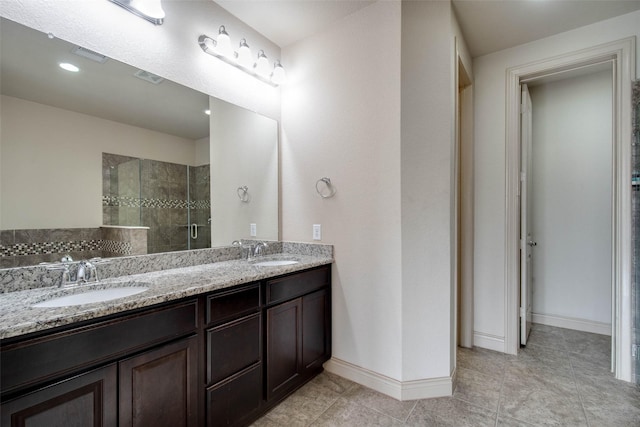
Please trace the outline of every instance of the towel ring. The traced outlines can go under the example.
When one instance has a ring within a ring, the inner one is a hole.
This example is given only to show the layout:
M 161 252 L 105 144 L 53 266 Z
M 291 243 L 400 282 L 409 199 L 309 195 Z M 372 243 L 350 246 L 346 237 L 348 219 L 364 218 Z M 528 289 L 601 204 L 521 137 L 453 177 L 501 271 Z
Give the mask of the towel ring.
M 316 190 L 319 195 L 323 198 L 329 198 L 333 197 L 336 193 L 336 191 L 337 191 L 335 187 L 331 182 L 330 178 L 326 177 L 324 177 L 319 179 L 316 183 Z M 322 183 L 324 183 L 326 188 L 328 192 L 324 191 L 324 193 L 320 185 Z
M 249 202 L 249 198 L 248 187 L 246 186 L 241 186 L 243 187 L 238 187 L 237 192 L 237 194 L 239 198 L 242 202 L 247 203 Z

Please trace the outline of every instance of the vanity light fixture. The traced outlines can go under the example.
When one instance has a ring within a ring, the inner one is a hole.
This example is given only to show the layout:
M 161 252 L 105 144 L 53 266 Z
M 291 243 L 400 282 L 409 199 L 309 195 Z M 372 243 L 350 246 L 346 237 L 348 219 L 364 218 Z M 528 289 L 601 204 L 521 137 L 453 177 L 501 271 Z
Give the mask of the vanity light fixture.
M 136 15 L 156 25 L 160 25 L 164 23 L 165 13 L 161 4 L 161 0 L 109 0 L 112 2 L 126 9 Z
M 272 86 L 276 87 L 284 83 L 286 79 L 286 74 L 279 60 L 276 60 L 271 70 L 268 59 L 263 50 L 259 50 L 257 57 L 254 62 L 251 50 L 245 38 L 241 39 L 239 45 L 238 49 L 235 53 L 231 47 L 230 37 L 224 26 L 220 26 L 217 38 L 214 39 L 206 35 L 201 35 L 198 39 L 198 43 L 203 51 L 239 69 Z

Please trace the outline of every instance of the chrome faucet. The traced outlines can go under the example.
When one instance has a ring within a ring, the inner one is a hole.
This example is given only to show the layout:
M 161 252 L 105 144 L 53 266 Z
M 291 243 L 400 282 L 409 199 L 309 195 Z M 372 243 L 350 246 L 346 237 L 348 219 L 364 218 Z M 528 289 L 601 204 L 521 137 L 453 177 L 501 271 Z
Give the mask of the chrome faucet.
M 254 244 L 247 242 L 235 240 L 232 243 L 233 246 L 240 246 L 242 251 L 241 256 L 247 260 L 247 261 L 251 261 L 253 257 L 261 256 L 264 252 L 268 246 L 267 243 L 260 241 Z
M 253 253 L 254 257 L 261 256 L 268 246 L 267 243 L 260 241 L 255 245 L 253 249 Z
M 61 271 L 61 279 L 58 286 L 63 287 L 82 284 L 80 283 L 98 282 L 99 280 L 96 264 L 110 262 L 99 258 L 93 258 L 90 260 L 82 260 L 78 262 L 74 262 L 71 257 L 67 255 L 62 259 L 60 263 L 55 263 L 51 264 L 45 263 L 47 270 L 57 271 Z M 72 275 L 72 269 L 69 267 L 76 264 L 75 275 Z
M 93 280 L 94 282 L 98 282 L 97 268 L 92 262 L 83 260 L 78 263 L 78 267 L 76 275 L 76 282 L 79 283 L 81 282 L 86 283 Z

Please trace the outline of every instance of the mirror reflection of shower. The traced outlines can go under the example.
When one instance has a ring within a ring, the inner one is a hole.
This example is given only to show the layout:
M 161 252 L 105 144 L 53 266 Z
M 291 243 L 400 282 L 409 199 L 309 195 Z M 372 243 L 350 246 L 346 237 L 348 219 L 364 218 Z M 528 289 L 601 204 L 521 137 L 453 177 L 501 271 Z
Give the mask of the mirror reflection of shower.
M 103 224 L 113 226 L 137 226 L 148 227 L 147 244 L 147 253 L 154 253 L 211 247 L 211 234 L 210 169 L 209 165 L 192 166 L 153 160 L 103 153 Z

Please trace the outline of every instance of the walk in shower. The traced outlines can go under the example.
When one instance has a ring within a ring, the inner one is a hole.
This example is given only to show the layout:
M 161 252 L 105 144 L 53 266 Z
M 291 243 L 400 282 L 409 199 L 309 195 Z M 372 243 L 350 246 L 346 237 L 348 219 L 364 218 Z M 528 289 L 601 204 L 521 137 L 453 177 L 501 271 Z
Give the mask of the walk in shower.
M 137 226 L 148 227 L 147 242 L 147 253 L 154 253 L 211 247 L 211 237 L 210 168 L 208 164 L 195 166 L 103 153 L 103 224 L 113 226 Z

